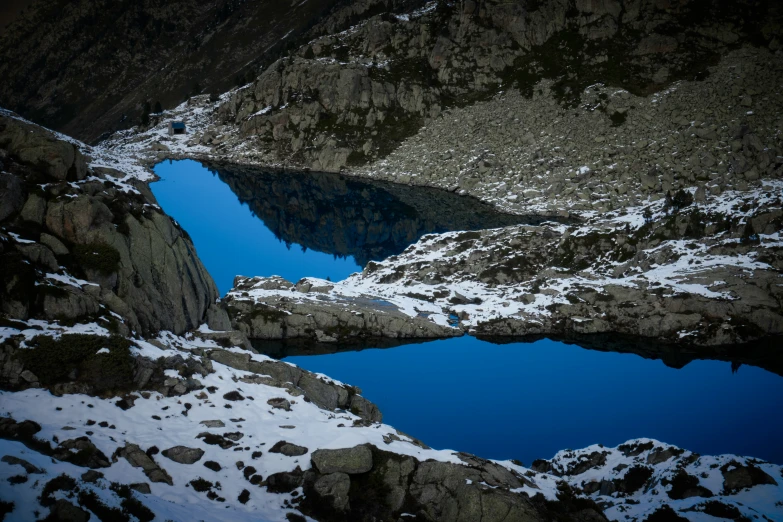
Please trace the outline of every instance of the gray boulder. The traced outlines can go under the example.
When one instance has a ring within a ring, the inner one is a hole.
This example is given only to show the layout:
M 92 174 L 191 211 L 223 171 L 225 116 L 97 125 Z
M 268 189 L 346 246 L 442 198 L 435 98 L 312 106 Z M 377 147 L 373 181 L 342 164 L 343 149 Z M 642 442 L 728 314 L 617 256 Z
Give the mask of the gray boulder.
M 24 468 L 25 472 L 29 474 L 43 474 L 44 471 L 25 460 L 11 455 L 4 455 L 0 460 L 11 465 L 18 465 Z
M 190 448 L 183 446 L 177 446 L 161 451 L 162 455 L 180 464 L 192 464 L 200 460 L 204 454 L 203 450 L 196 448 Z
M 291 457 L 300 456 L 305 454 L 309 451 L 308 448 L 284 441 L 279 441 L 269 449 L 269 453 L 276 453 L 285 455 Z
M 286 399 L 282 398 L 272 398 L 267 401 L 267 404 L 271 406 L 275 409 L 281 409 L 285 411 L 291 411 L 291 406 L 290 402 Z
M 162 482 L 173 486 L 173 481 L 169 474 L 163 469 L 158 466 L 153 459 L 140 449 L 138 445 L 126 443 L 126 446 L 118 451 L 119 456 L 125 458 L 131 466 L 142 469 L 151 482 Z
M 78 507 L 63 499 L 58 499 L 50 510 L 50 515 L 46 520 L 56 520 L 62 522 L 87 522 L 90 518 L 90 513 Z
M 365 444 L 351 448 L 331 450 L 321 449 L 314 451 L 311 457 L 313 463 L 320 473 L 325 474 L 341 472 L 341 473 L 354 474 L 366 473 L 372 469 L 373 465 L 373 459 L 371 450 Z
M 151 494 L 151 488 L 149 484 L 145 482 L 140 482 L 142 483 L 134 483 L 129 485 L 129 487 L 135 491 L 136 491 L 143 494 Z
M 327 499 L 331 504 L 333 508 L 339 511 L 344 511 L 350 508 L 349 500 L 350 482 L 349 475 L 339 472 L 328 474 L 319 477 L 314 484 L 314 490 L 318 495 Z
M 59 180 L 80 180 L 85 178 L 87 171 L 86 161 L 78 147 L 71 143 L 56 138 L 54 134 L 35 125 L 23 122 L 7 116 L 0 116 L 0 146 L 21 162 L 41 169 L 50 177 Z
M 80 466 L 92 468 L 107 468 L 111 465 L 108 458 L 85 436 L 61 442 L 55 450 L 52 456 L 56 459 Z
M 67 255 L 69 252 L 68 248 L 58 239 L 51 235 L 46 233 L 42 233 L 40 237 L 40 244 L 47 246 L 56 256 L 63 255 Z
M 30 194 L 21 211 L 20 216 L 24 221 L 35 222 L 33 223 L 42 224 L 45 215 L 46 205 L 46 200 L 37 194 Z

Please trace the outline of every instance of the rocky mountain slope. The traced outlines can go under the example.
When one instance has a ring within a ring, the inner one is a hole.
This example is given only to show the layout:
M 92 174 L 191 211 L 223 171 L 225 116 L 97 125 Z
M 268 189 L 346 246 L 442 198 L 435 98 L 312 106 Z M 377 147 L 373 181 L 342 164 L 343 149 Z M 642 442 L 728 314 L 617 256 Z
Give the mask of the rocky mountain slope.
M 333 0 L 314 0 L 290 3 L 239 0 L 158 2 L 153 0 L 111 2 L 96 0 L 77 2 L 40 0 L 30 3 L 26 10 L 0 31 L 0 75 L 5 79 L 0 86 L 0 106 L 14 110 L 37 122 L 84 140 L 93 141 L 105 132 L 139 124 L 148 103 L 147 112 L 155 111 L 156 102 L 167 108 L 178 104 L 192 94 L 224 92 L 241 81 L 249 71 L 254 76 L 258 67 L 275 59 L 285 47 L 337 2 Z
M 612 517 L 638 521 L 742 519 L 761 515 L 772 521 L 783 514 L 780 498 L 781 467 L 737 456 L 703 457 L 654 441 L 631 441 L 613 450 L 597 447 L 565 452 L 527 468 L 517 461 L 494 462 L 446 450 L 435 450 L 383 423 L 381 412 L 355 388 L 254 353 L 241 331 L 232 331 L 226 312 L 213 306 L 215 287 L 201 266 L 186 235 L 155 204 L 141 179 L 147 175 L 133 164 L 3 113 L 0 128 L 3 190 L 0 195 L 3 272 L 0 374 L 0 481 L 0 515 L 5 520 L 183 520 L 198 515 L 209 520 L 368 520 L 599 521 Z M 306 280 L 283 290 L 316 297 L 334 291 L 319 281 Z M 240 298 L 257 297 L 264 279 L 238 282 Z M 452 235 L 428 237 L 401 256 L 413 256 L 420 246 L 453 239 Z M 478 304 L 474 296 L 453 295 L 464 306 Z M 187 287 L 196 292 L 193 307 L 187 306 Z M 421 318 L 430 328 L 454 329 Z M 509 233 L 507 228 L 473 235 Z M 178 336 L 161 328 L 190 331 Z

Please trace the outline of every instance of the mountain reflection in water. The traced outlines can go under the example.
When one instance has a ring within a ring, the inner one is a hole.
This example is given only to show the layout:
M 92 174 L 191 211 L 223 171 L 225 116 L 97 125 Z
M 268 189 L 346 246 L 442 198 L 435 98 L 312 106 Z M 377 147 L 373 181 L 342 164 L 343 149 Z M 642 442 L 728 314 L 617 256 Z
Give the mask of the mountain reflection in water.
M 289 243 L 295 243 L 316 251 L 353 257 L 362 268 L 370 261 L 379 261 L 402 252 L 410 245 L 426 234 L 495 228 L 518 224 L 537 224 L 553 218 L 504 214 L 476 199 L 433 188 L 415 187 L 370 180 L 361 180 L 337 174 L 279 172 L 242 166 L 219 164 L 205 164 L 208 168 L 230 187 L 242 203 L 246 204 L 278 238 Z

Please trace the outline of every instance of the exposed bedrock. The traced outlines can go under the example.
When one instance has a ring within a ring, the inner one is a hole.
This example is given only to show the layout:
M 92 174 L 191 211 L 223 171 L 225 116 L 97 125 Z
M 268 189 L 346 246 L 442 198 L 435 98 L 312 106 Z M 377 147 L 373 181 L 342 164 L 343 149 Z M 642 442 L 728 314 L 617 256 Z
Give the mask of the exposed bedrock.
M 462 335 L 462 330 L 436 324 L 424 317 L 411 316 L 404 313 L 391 303 L 379 298 L 356 296 L 342 296 L 329 293 L 330 287 L 295 286 L 282 278 L 248 278 L 237 276 L 234 287 L 224 300 L 234 327 L 243 332 L 251 339 L 305 339 L 330 343 L 359 342 L 371 338 L 414 339 L 452 337 Z M 259 297 L 254 299 L 254 290 L 261 290 Z M 264 292 L 265 289 L 278 292 Z
M 164 329 L 180 333 L 196 327 L 204 321 L 206 312 L 218 296 L 215 285 L 201 263 L 187 234 L 160 210 L 146 186 L 137 182 L 124 183 L 117 180 L 125 174 L 102 168 L 88 168 L 78 145 L 63 140 L 46 130 L 4 115 L 0 119 L 0 145 L 3 189 L 0 205 L 4 241 L 0 244 L 3 284 L 0 290 L 3 312 L 13 319 L 62 319 L 82 321 L 104 316 L 107 324 L 120 323 L 115 328 L 147 334 Z
M 489 461 L 466 454 L 457 454 L 463 463 L 449 463 L 430 460 L 422 462 L 417 459 L 382 450 L 372 445 L 361 445 L 356 447 L 334 450 L 318 450 L 312 453 L 312 469 L 299 475 L 289 486 L 304 488 L 305 498 L 299 508 L 302 512 L 324 521 L 339 520 L 395 520 L 404 512 L 422 521 L 499 522 L 530 522 L 551 520 L 554 513 L 558 513 L 558 520 L 599 522 L 606 520 L 599 507 L 589 501 L 572 501 L 573 494 L 565 483 L 556 501 L 545 501 L 542 495 L 531 496 L 514 490 L 526 487 L 538 488 L 522 474 Z

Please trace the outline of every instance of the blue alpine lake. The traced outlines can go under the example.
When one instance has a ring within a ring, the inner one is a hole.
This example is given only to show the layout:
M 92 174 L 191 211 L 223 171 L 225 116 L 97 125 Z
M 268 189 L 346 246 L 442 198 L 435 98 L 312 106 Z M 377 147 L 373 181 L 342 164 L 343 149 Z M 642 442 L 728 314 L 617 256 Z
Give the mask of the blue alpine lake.
M 314 251 L 308 251 L 300 245 L 293 245 L 276 236 L 253 212 L 247 204 L 241 203 L 229 186 L 195 160 L 159 163 L 153 170 L 162 179 L 150 186 L 160 206 L 190 234 L 200 258 L 215 281 L 221 294 L 225 294 L 233 285 L 234 276 L 278 275 L 294 282 L 305 276 L 340 280 L 361 269 L 352 259 Z
M 719 361 L 694 361 L 679 369 L 667 367 L 662 361 L 645 359 L 635 354 L 594 351 L 551 340 L 497 345 L 468 336 L 392 348 L 284 358 L 288 362 L 362 388 L 363 395 L 377 404 L 384 416 L 384 422 L 438 449 L 450 448 L 494 459 L 519 459 L 526 465 L 539 458 L 551 458 L 559 449 L 576 449 L 598 443 L 613 447 L 632 438 L 649 437 L 703 454 L 735 453 L 783 464 L 783 378 L 768 371 L 744 364 L 733 373 L 731 363 Z
M 641 352 L 647 357 L 662 357 L 679 370 L 664 364 L 662 360 L 635 355 L 632 341 L 626 349 L 608 348 L 586 349 L 576 345 L 548 340 L 495 344 L 468 337 L 378 349 L 371 346 L 357 352 L 338 346 L 320 346 L 312 352 L 274 348 L 266 353 L 361 388 L 365 397 L 379 405 L 386 422 L 436 448 L 449 448 L 497 459 L 517 458 L 527 465 L 537 458 L 551 458 L 556 451 L 598 443 L 613 446 L 635 437 L 651 437 L 704 454 L 737 453 L 783 464 L 783 378 L 778 364 L 751 366 L 724 355 L 718 360 L 671 360 L 671 353 Z M 341 280 L 370 262 L 398 253 L 426 233 L 487 228 L 534 221 L 500 214 L 469 198 L 425 189 L 359 181 L 334 174 L 283 173 L 221 165 L 207 166 L 190 160 L 161 163 L 154 168 L 161 180 L 150 185 L 161 207 L 189 233 L 203 262 L 223 294 L 229 290 L 235 275 L 281 276 L 294 282 L 305 275 Z

